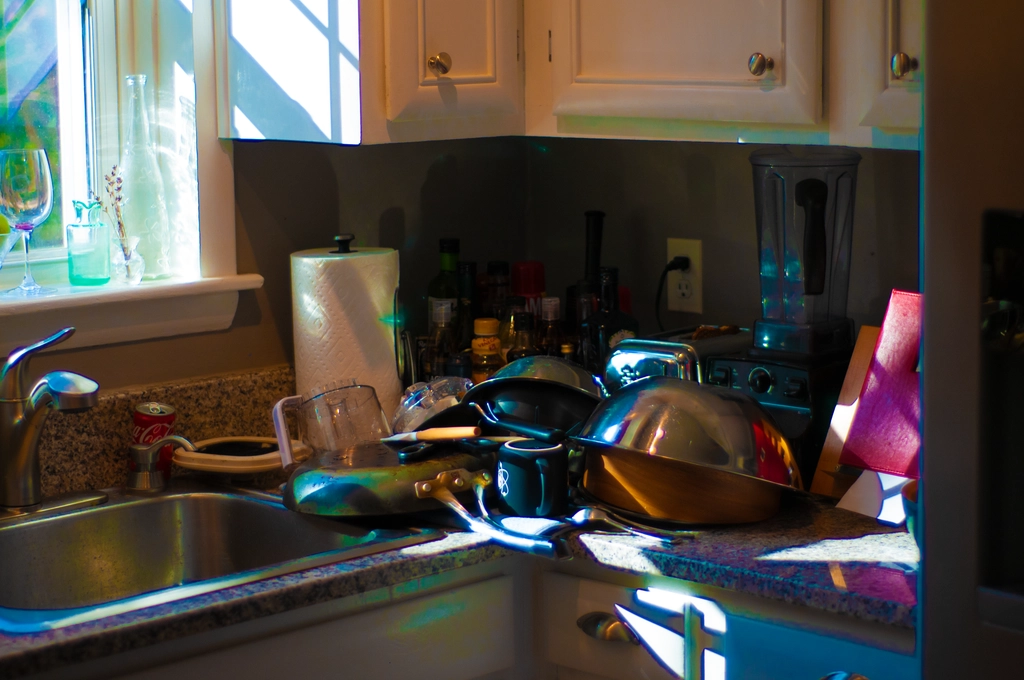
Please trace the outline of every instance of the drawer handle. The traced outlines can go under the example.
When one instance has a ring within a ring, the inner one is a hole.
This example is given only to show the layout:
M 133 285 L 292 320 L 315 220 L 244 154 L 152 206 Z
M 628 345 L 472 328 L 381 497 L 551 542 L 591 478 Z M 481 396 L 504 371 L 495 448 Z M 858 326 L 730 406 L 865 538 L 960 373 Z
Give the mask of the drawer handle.
M 427 63 L 428 68 L 438 76 L 442 76 L 448 73 L 452 67 L 452 60 L 450 55 L 445 52 L 441 52 L 436 55 L 428 58 Z
M 892 56 L 890 65 L 892 74 L 896 79 L 900 79 L 904 76 L 913 71 L 917 70 L 919 64 L 918 60 L 903 52 L 898 52 Z
M 614 614 L 605 612 L 593 612 L 582 615 L 576 622 L 578 627 L 588 636 L 601 641 L 629 643 L 635 645 L 640 645 L 639 641 L 630 629 Z
M 757 77 L 761 76 L 768 72 L 772 71 L 774 67 L 774 61 L 771 57 L 767 57 L 760 52 L 756 52 L 750 56 L 748 63 L 748 68 L 751 74 Z

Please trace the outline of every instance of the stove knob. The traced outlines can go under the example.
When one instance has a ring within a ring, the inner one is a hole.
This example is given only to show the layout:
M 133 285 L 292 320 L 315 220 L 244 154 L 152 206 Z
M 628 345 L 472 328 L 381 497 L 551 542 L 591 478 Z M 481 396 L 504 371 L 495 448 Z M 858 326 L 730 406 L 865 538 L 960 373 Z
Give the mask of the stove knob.
M 772 386 L 772 377 L 769 371 L 761 367 L 757 367 L 752 370 L 748 377 L 748 383 L 752 391 L 761 394 L 768 392 Z

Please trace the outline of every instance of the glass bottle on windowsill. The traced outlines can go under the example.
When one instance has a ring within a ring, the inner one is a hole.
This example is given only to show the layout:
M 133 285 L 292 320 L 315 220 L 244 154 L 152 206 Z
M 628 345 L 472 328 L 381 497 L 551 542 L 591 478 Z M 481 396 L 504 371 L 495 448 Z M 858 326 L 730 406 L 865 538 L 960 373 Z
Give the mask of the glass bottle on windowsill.
M 610 350 L 623 339 L 636 337 L 639 330 L 639 321 L 619 309 L 618 286 L 618 269 L 613 267 L 601 267 L 600 272 L 600 284 L 599 309 L 581 324 L 580 338 L 581 342 L 581 355 L 584 367 L 596 374 L 603 374 L 605 361 Z
M 121 161 L 121 175 L 123 179 L 124 206 L 122 211 L 124 224 L 129 236 L 138 237 L 138 254 L 145 260 L 144 280 L 168 278 L 172 273 L 170 225 L 165 200 L 164 182 L 155 146 L 151 134 L 145 94 L 146 75 L 138 74 L 125 76 L 128 98 L 127 127 Z

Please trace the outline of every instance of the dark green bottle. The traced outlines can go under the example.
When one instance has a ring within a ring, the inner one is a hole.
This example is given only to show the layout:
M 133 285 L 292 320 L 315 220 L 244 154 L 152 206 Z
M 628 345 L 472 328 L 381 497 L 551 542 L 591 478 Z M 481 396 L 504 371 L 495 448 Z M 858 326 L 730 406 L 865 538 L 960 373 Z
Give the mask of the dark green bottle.
M 428 334 L 432 334 L 434 329 L 434 308 L 436 302 L 445 302 L 451 307 L 451 327 L 458 328 L 458 304 L 459 294 L 458 279 L 456 274 L 459 255 L 459 238 L 441 238 L 439 243 L 440 247 L 440 273 L 430 281 L 427 289 L 428 297 L 427 303 L 428 309 Z

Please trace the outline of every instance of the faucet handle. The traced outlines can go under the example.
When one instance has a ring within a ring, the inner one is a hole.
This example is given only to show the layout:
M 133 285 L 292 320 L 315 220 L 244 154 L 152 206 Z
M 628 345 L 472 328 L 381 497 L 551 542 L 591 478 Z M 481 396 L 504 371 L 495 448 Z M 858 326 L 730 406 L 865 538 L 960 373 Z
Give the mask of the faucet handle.
M 132 493 L 150 493 L 162 490 L 165 485 L 163 474 L 156 469 L 160 451 L 165 445 L 174 443 L 189 451 L 196 451 L 191 441 L 178 435 L 168 435 L 156 441 L 146 444 L 133 444 L 130 448 L 130 457 L 136 468 L 130 473 L 127 485 L 127 490 Z
M 48 337 L 27 346 L 15 349 L 9 354 L 0 374 L 0 400 L 21 400 L 28 397 L 26 377 L 29 360 L 31 356 L 43 350 L 67 340 L 75 331 L 75 327 L 66 327 Z

